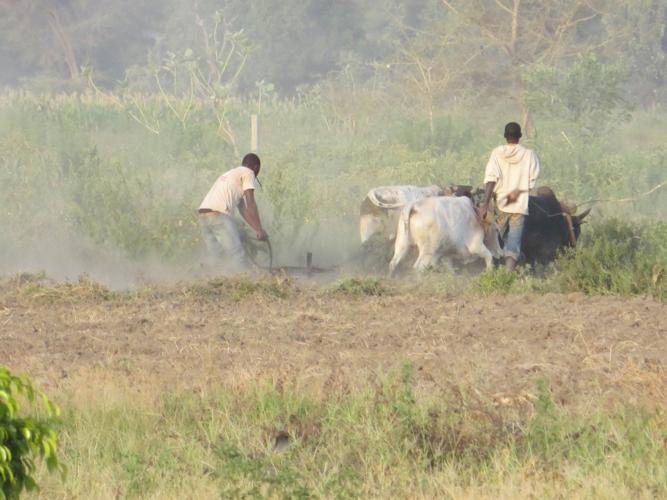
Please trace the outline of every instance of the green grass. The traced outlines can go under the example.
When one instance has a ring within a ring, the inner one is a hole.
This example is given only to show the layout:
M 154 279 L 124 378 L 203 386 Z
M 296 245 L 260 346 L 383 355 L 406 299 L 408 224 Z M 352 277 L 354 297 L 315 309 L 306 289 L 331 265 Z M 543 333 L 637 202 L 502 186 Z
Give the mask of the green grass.
M 330 288 L 330 292 L 334 294 L 340 294 L 352 296 L 377 296 L 386 295 L 389 291 L 379 278 L 371 277 L 352 277 L 342 279 L 337 282 Z
M 608 219 L 594 225 L 584 227 L 584 236 L 576 251 L 567 252 L 558 263 L 559 270 L 553 279 L 563 291 L 579 291 L 589 294 L 650 295 L 660 299 L 667 298 L 667 225 L 663 222 L 652 224 L 634 224 L 618 219 Z
M 473 280 L 472 285 L 473 290 L 481 294 L 486 295 L 492 293 L 508 293 L 510 291 L 517 280 L 517 273 L 512 272 L 501 266 L 481 273 Z
M 65 496 L 106 498 L 114 495 L 128 498 L 231 497 L 325 498 L 493 496 L 512 497 L 535 495 L 543 497 L 659 497 L 667 495 L 667 422 L 664 414 L 630 406 L 606 410 L 594 400 L 585 411 L 558 406 L 552 399 L 546 381 L 537 381 L 531 401 L 516 407 L 497 406 L 464 388 L 419 392 L 413 382 L 411 365 L 406 365 L 402 372 L 354 389 L 334 387 L 325 394 L 313 394 L 297 386 L 261 384 L 217 390 L 210 394 L 162 393 L 144 399 L 121 394 L 107 400 L 80 401 L 75 394 L 63 401 L 62 448 L 71 473 L 64 484 L 51 477 L 39 477 L 43 497 L 54 498 Z
M 274 299 L 283 299 L 287 298 L 295 292 L 296 288 L 294 284 L 289 278 L 281 277 L 275 277 L 245 276 L 247 277 L 225 278 L 217 278 L 202 282 L 196 282 L 190 285 L 186 289 L 186 293 L 191 294 L 196 297 L 207 300 L 216 300 L 225 299 L 237 302 L 245 299 L 249 297 L 255 297 L 262 296 Z

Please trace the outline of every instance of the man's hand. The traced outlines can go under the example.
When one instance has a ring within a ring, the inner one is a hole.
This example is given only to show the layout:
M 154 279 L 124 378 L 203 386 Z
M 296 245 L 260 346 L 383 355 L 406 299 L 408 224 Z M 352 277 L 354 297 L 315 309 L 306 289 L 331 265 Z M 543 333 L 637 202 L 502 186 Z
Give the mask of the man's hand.
M 507 203 L 512 203 L 516 202 L 520 195 L 523 191 L 518 189 L 515 189 L 515 190 L 509 193 L 506 198 L 507 199 Z
M 268 239 L 268 235 L 264 229 L 261 229 L 256 231 L 256 236 L 257 240 L 262 241 L 267 241 Z
M 477 215 L 480 222 L 484 221 L 486 218 L 488 211 L 488 207 L 487 203 L 483 202 L 477 207 Z

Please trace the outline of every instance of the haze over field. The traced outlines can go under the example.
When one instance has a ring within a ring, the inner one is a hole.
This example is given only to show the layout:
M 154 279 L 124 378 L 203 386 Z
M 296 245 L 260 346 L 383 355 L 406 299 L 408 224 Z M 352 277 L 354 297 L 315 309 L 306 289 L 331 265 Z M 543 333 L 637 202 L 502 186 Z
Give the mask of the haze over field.
M 561 197 L 577 201 L 637 198 L 635 202 L 596 204 L 594 216 L 616 214 L 637 218 L 664 219 L 667 212 L 665 190 L 650 191 L 664 181 L 666 150 L 667 6 L 665 0 L 468 1 L 390 0 L 186 1 L 1 1 L 0 6 L 0 202 L 0 270 L 44 270 L 57 277 L 75 277 L 83 271 L 111 284 L 187 275 L 196 271 L 202 247 L 193 213 L 216 176 L 237 164 L 250 145 L 250 114 L 260 116 L 260 154 L 264 162 L 260 205 L 280 263 L 301 264 L 309 250 L 321 266 L 346 261 L 357 249 L 358 204 L 370 187 L 387 184 L 479 184 L 490 149 L 502 141 L 502 125 L 513 119 L 525 125 L 525 142 L 538 151 L 544 167 L 540 183 L 551 185 Z

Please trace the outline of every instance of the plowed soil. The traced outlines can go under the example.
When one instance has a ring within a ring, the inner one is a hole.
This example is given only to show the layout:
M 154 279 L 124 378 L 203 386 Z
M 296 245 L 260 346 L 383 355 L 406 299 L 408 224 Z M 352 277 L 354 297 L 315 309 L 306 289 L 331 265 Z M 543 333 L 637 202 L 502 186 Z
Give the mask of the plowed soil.
M 317 287 L 293 288 L 285 298 L 276 298 L 260 291 L 243 297 L 199 296 L 184 288 L 172 287 L 143 294 L 126 294 L 109 298 L 90 294 L 46 298 L 24 293 L 11 293 L 0 297 L 0 362 L 19 372 L 30 374 L 43 388 L 66 389 L 98 384 L 143 392 L 159 386 L 200 390 L 217 385 L 236 384 L 263 379 L 294 382 L 307 389 L 325 391 L 330 383 L 353 385 L 398 368 L 407 361 L 413 362 L 418 383 L 423 387 L 465 384 L 502 404 L 531 395 L 538 379 L 546 379 L 561 404 L 601 394 L 604 400 L 664 405 L 667 401 L 667 307 L 662 303 L 642 298 L 590 297 L 581 295 L 467 296 L 399 288 L 384 296 L 353 296 L 332 293 Z

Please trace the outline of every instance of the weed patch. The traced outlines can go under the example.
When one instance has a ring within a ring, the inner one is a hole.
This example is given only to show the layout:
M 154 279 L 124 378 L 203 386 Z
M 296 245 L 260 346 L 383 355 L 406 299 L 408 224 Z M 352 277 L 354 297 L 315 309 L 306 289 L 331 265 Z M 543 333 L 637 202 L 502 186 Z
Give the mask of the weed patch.
M 339 281 L 330 289 L 331 293 L 348 295 L 353 296 L 380 296 L 388 294 L 388 289 L 385 287 L 380 279 L 371 277 L 354 277 L 345 279 Z
M 569 251 L 562 256 L 557 265 L 558 271 L 554 276 L 555 281 L 563 291 L 577 291 L 589 294 L 650 295 L 660 299 L 667 298 L 667 223 L 649 224 L 633 224 L 616 219 L 609 219 L 592 226 L 586 233 L 576 251 Z
M 474 279 L 472 285 L 473 290 L 484 295 L 494 293 L 509 293 L 517 279 L 517 275 L 503 267 L 498 267 L 483 272 Z
M 196 283 L 189 286 L 185 292 L 198 298 L 208 300 L 217 300 L 224 299 L 238 302 L 246 299 L 250 297 L 267 297 L 273 299 L 283 299 L 287 298 L 295 292 L 296 288 L 292 280 L 284 277 L 277 277 L 273 278 L 216 278 L 203 283 Z

